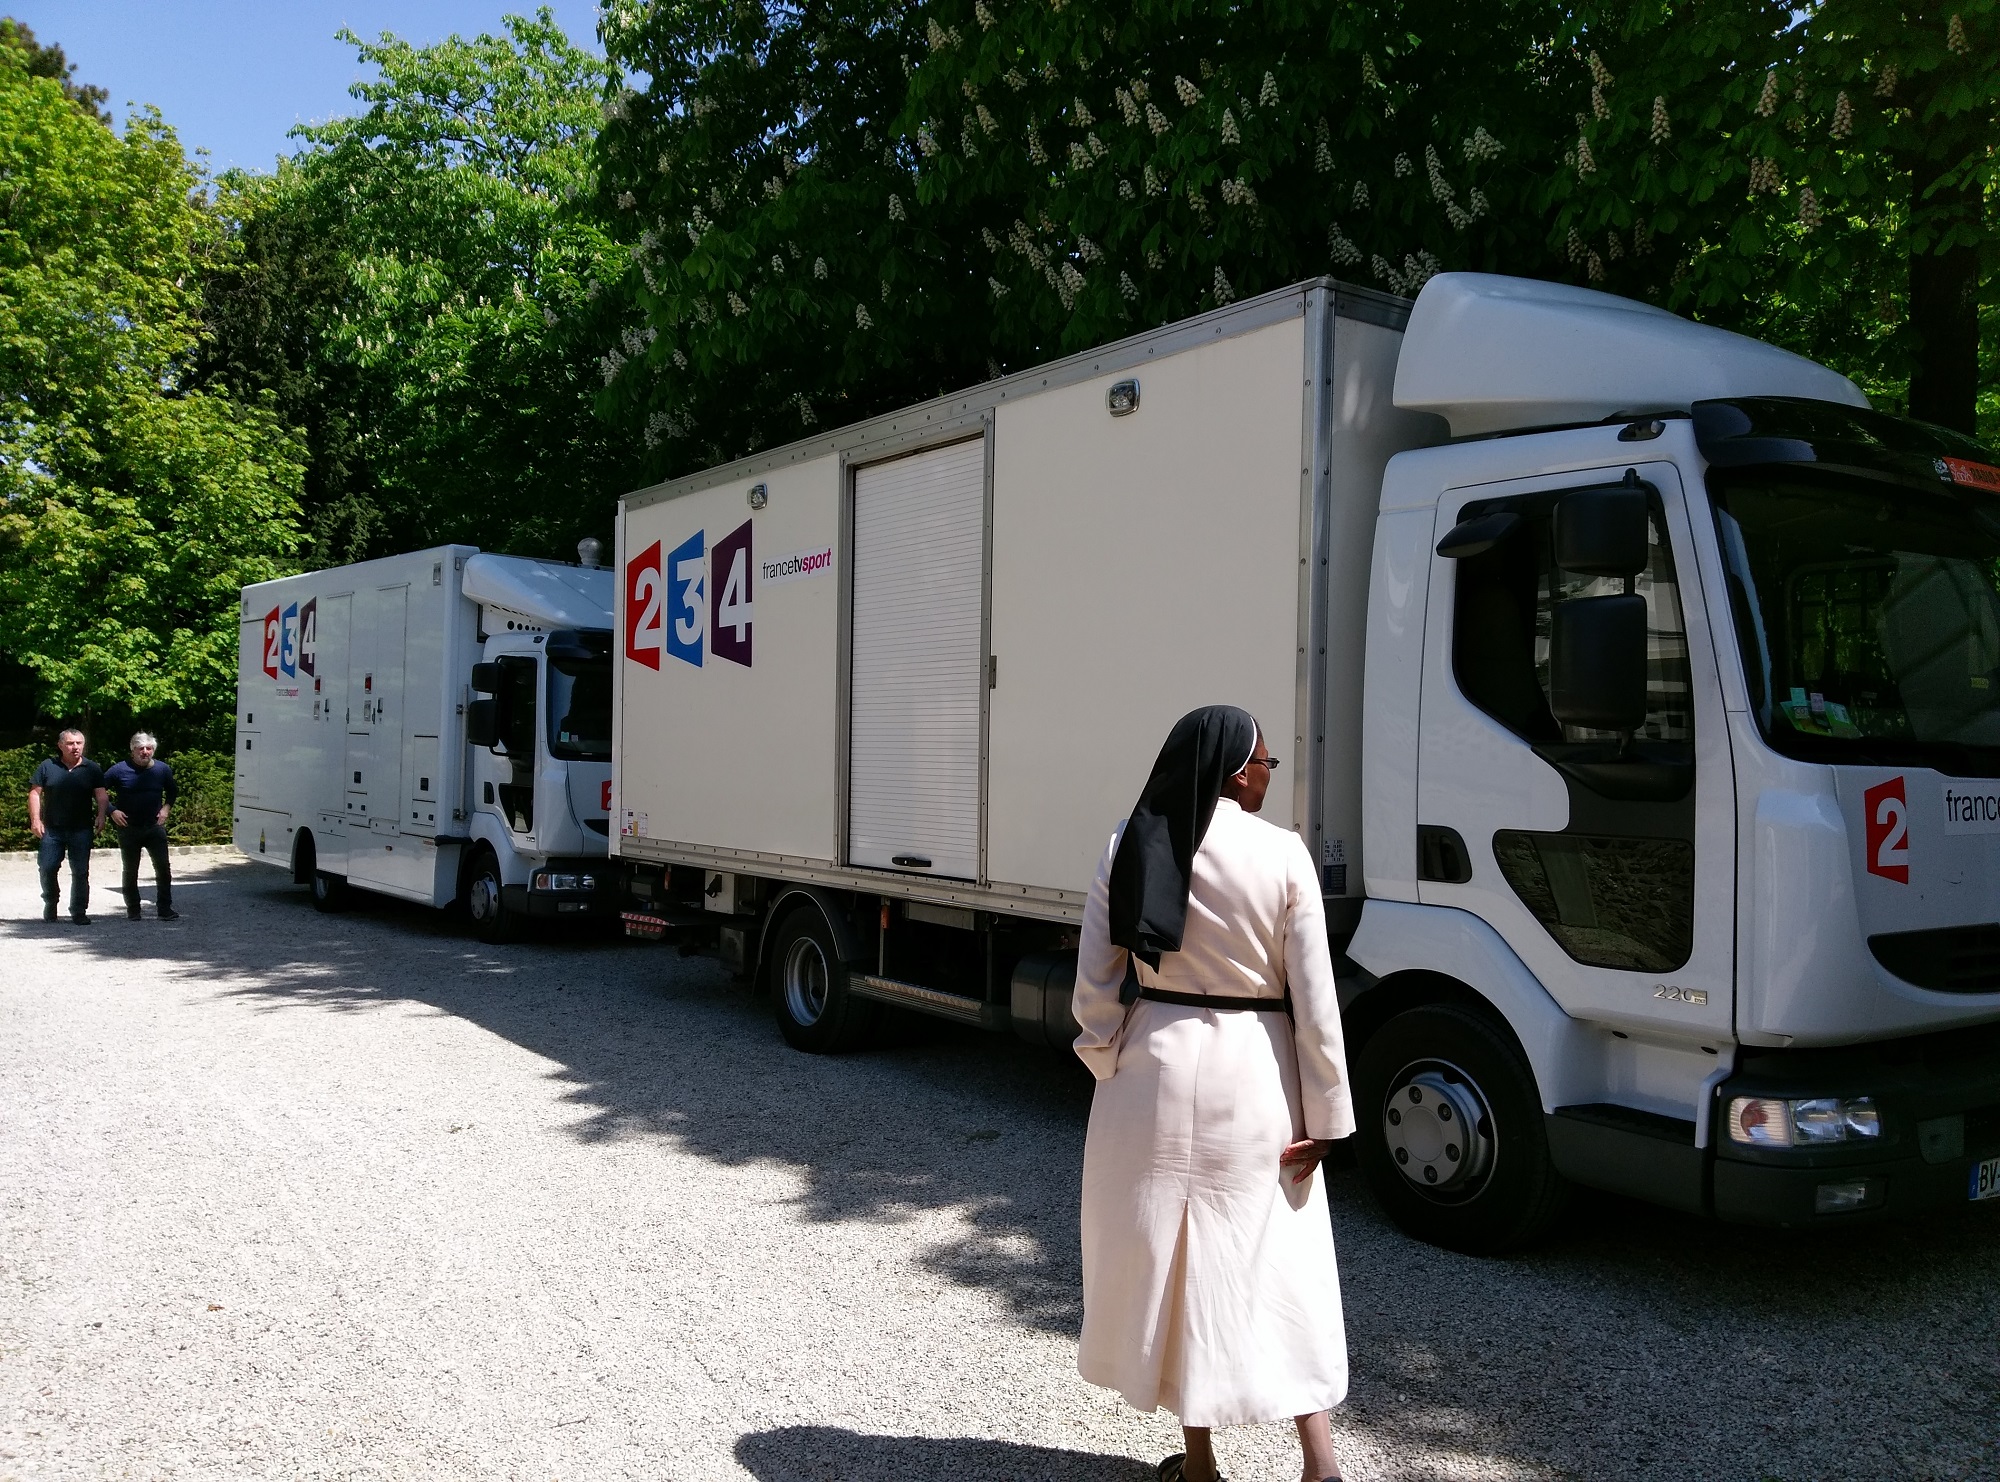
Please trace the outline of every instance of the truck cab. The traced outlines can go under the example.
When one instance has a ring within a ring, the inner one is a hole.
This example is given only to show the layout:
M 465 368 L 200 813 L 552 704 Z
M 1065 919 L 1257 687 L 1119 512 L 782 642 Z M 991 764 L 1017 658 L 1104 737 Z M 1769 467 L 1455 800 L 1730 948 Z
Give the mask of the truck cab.
M 1756 343 L 1582 290 L 1452 274 L 1417 301 L 1398 368 L 1397 404 L 1445 416 L 1455 438 L 1390 460 L 1376 530 L 1364 713 L 1365 904 L 1346 954 L 1363 1172 L 1402 1224 L 1438 1242 L 1477 1250 L 1515 1243 L 1551 1217 L 1568 1180 L 1741 1221 L 1803 1226 L 1968 1204 L 1995 1192 L 2000 1156 L 2000 467 L 1970 439 L 1872 411 L 1844 377 Z
M 616 909 L 604 861 L 608 850 L 611 767 L 612 671 L 608 573 L 591 566 L 564 570 L 480 556 L 467 563 L 466 595 L 480 604 L 480 646 L 466 685 L 465 729 L 470 752 L 468 844 L 460 896 L 475 930 L 492 941 L 510 938 L 529 920 L 606 917 Z

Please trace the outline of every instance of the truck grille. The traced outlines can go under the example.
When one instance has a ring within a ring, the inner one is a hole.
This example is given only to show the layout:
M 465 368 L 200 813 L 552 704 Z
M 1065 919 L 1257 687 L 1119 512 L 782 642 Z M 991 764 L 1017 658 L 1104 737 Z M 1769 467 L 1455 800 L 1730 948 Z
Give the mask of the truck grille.
M 1876 935 L 1869 937 L 1870 949 L 1883 968 L 1910 984 L 1935 991 L 1976 994 L 2000 993 L 2000 924 L 1982 924 L 1949 928 Z

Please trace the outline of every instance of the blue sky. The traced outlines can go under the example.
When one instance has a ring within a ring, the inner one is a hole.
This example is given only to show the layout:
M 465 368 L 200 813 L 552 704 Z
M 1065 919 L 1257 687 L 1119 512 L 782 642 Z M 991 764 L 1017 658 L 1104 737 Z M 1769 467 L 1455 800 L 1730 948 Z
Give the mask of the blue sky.
M 207 148 L 212 171 L 235 166 L 266 171 L 297 146 L 285 136 L 296 123 L 320 121 L 357 110 L 346 88 L 364 74 L 352 48 L 334 38 L 343 25 L 370 39 L 385 29 L 419 43 L 499 30 L 502 15 L 536 9 L 533 0 L 194 0 L 0 0 L 0 11 L 30 25 L 40 42 L 60 44 L 76 67 L 76 80 L 106 88 L 111 112 L 122 122 L 130 103 L 153 103 L 177 130 L 186 149 Z M 571 39 L 596 51 L 596 0 L 547 0 Z

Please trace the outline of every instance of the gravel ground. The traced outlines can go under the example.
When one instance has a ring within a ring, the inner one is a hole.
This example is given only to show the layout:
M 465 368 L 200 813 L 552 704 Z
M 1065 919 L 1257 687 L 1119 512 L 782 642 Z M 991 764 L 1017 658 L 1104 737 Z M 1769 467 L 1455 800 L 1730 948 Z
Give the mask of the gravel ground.
M 484 949 L 428 913 L 387 903 L 325 918 L 267 868 L 206 858 L 187 862 L 180 923 L 39 924 L 31 866 L 0 863 L 0 1478 L 550 1479 L 1145 1479 L 1176 1438 L 1169 1416 L 1139 1416 L 1076 1378 L 1076 1192 L 1089 1079 L 1064 1056 L 940 1027 L 846 1059 L 807 1058 L 784 1048 L 767 1013 L 710 962 L 611 941 Z M 1467 1259 L 1411 1243 L 1385 1225 L 1349 1171 L 1331 1182 L 1355 1380 L 1336 1432 L 1353 1479 L 2000 1477 L 2000 1223 L 1979 1216 L 1816 1239 L 1715 1227 L 1610 1199 L 1585 1199 L 1558 1240 L 1510 1261 Z M 1249 1427 L 1218 1437 L 1236 1482 L 1298 1476 L 1289 1427 Z

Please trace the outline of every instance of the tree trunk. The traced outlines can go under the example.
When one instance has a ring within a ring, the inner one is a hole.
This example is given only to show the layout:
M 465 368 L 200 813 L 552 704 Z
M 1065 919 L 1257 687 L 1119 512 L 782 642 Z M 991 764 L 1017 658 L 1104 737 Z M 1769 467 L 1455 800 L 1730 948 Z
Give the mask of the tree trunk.
M 1941 250 L 1911 251 L 1909 270 L 1909 312 L 1914 341 L 1909 388 L 1909 415 L 1971 435 L 1975 432 L 1979 360 L 1979 252 L 1976 242 Z M 1960 224 L 1980 225 L 1983 217 L 1983 193 L 1976 182 L 1927 195 L 1940 173 L 1935 162 L 1924 160 L 1913 173 L 1913 218 L 1924 219 L 1930 231 L 1916 234 L 1938 240 Z

